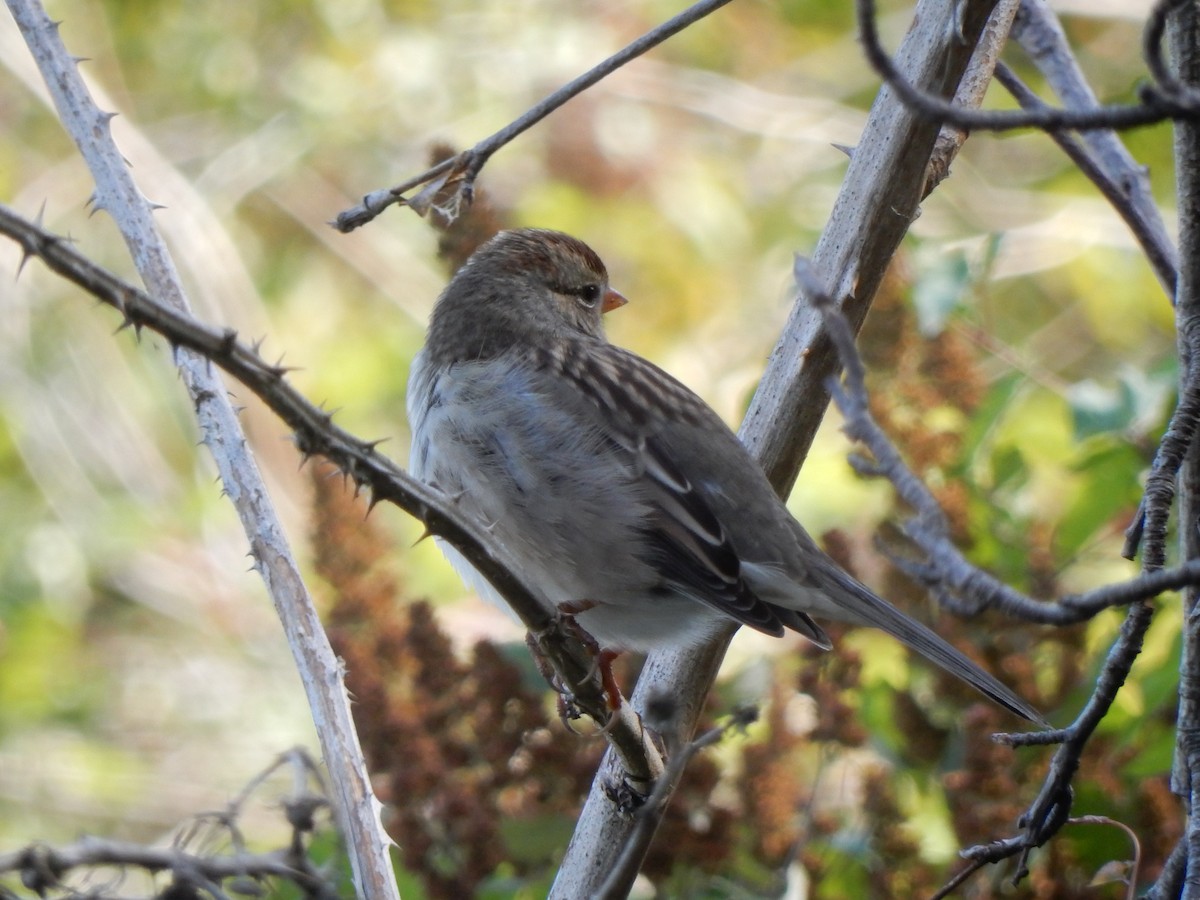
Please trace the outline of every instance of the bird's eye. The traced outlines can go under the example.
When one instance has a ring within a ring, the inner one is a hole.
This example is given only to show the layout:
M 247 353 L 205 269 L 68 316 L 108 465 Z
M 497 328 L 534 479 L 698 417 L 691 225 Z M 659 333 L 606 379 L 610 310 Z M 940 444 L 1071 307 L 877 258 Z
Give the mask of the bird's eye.
M 579 290 L 577 295 L 580 301 L 585 307 L 590 309 L 595 307 L 599 302 L 602 296 L 602 291 L 600 285 L 594 284 L 588 284 Z

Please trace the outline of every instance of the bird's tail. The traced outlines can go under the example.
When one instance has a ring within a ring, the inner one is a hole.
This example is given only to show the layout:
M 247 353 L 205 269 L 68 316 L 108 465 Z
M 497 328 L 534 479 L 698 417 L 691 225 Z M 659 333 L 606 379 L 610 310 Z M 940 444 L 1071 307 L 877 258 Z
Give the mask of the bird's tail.
M 1036 709 L 924 625 L 908 616 L 875 594 L 818 550 L 820 562 L 810 574 L 817 586 L 846 613 L 844 620 L 877 628 L 889 634 L 942 669 L 970 685 L 992 701 L 1027 720 L 1046 727 L 1051 727 Z

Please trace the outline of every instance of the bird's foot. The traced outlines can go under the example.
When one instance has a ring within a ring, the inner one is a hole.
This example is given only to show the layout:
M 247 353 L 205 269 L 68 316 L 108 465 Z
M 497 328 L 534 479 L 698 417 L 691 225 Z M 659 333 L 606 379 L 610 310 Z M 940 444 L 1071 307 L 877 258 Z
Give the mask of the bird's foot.
M 570 723 L 583 717 L 584 713 L 577 704 L 575 694 L 554 669 L 543 653 L 536 637 L 533 633 L 526 633 L 526 644 L 540 673 L 557 696 L 557 713 L 564 726 L 571 732 L 578 734 L 580 732 Z
M 623 699 L 610 664 L 620 655 L 618 651 L 602 648 L 594 638 L 575 620 L 575 616 L 596 607 L 597 601 L 583 600 L 561 603 L 557 607 L 562 624 L 592 653 L 594 660 L 594 667 L 588 674 L 589 679 L 599 671 L 607 705 L 611 712 L 619 709 Z

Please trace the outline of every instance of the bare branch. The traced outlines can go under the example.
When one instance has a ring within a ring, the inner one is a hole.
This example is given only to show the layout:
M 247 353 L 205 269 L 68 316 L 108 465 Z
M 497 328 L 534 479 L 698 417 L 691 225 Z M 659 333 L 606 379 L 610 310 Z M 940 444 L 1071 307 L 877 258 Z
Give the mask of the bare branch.
M 325 794 L 313 794 L 308 788 L 309 779 L 319 780 L 319 767 L 303 750 L 295 749 L 284 753 L 246 785 L 235 800 L 220 812 L 199 814 L 181 828 L 169 847 L 159 847 L 87 837 L 70 846 L 58 848 L 38 843 L 0 856 L 0 873 L 16 872 L 25 886 L 43 898 L 60 893 L 67 897 L 96 896 L 94 891 L 78 889 L 70 877 L 80 870 L 116 869 L 120 873 L 139 868 L 149 875 L 170 874 L 170 888 L 183 896 L 199 897 L 202 891 L 214 898 L 261 893 L 265 879 L 292 882 L 311 900 L 336 900 L 339 890 L 309 857 L 306 848 L 307 837 L 317 828 L 313 813 L 329 804 Z M 286 847 L 265 853 L 249 853 L 237 822 L 249 797 L 277 770 L 286 766 L 293 771 L 292 787 L 281 804 L 292 832 Z M 188 845 L 223 846 L 227 840 L 230 852 L 190 850 Z M 113 898 L 115 892 L 108 890 L 102 895 Z
M 1188 121 L 1176 123 L 1174 148 L 1181 265 L 1175 312 L 1180 369 L 1180 395 L 1191 399 L 1200 393 L 1200 123 Z M 1170 789 L 1183 799 L 1187 815 L 1185 833 L 1188 860 L 1186 886 L 1181 896 L 1193 900 L 1200 895 L 1200 695 L 1200 592 L 1194 587 L 1184 592 L 1181 623 L 1182 645 L 1175 750 Z M 1196 439 L 1196 419 L 1179 428 L 1189 434 L 1178 472 L 1178 551 L 1181 558 L 1192 562 L 1200 558 L 1200 443 Z M 1166 23 L 1173 66 L 1172 84 L 1176 90 L 1185 90 L 1193 97 L 1200 96 L 1200 20 L 1194 3 L 1173 2 Z M 1147 492 L 1147 531 L 1154 511 Z
M 967 130 L 1003 131 L 1024 128 L 1089 130 L 1094 129 L 1124 129 L 1142 126 L 1174 118 L 1179 119 L 1193 118 L 1200 113 L 1200 103 L 1188 94 L 1143 90 L 1142 103 L 1131 105 L 1110 105 L 1091 110 L 1085 109 L 1045 107 L 1018 113 L 967 109 L 930 92 L 918 88 L 901 74 L 881 44 L 875 23 L 875 0 L 855 0 L 864 52 L 868 60 L 880 75 L 915 112 L 926 118 Z M 1180 0 L 1160 0 L 1158 8 Z
M 834 210 L 813 256 L 819 272 L 855 324 L 861 323 L 890 260 L 917 211 L 925 187 L 939 127 L 911 113 L 886 88 L 880 92 L 852 159 Z M 825 377 L 838 367 L 837 357 L 821 327 L 819 313 L 797 302 L 774 351 L 739 434 L 781 495 L 788 494 L 827 405 Z M 945 95 L 954 94 L 994 4 L 989 0 L 922 0 L 898 56 L 914 82 Z M 599 791 L 593 787 L 550 895 L 553 899 L 586 896 L 606 879 L 636 826 L 620 817 Z M 662 651 L 650 654 L 631 702 L 640 710 L 653 699 L 656 685 L 669 685 L 682 708 L 676 721 L 683 736 L 693 733 L 705 698 L 735 628 L 731 625 L 703 646 L 680 651 Z M 616 762 L 607 754 L 598 781 L 613 771 Z M 946 28 L 949 20 L 961 26 L 957 31 Z
M 888 479 L 903 502 L 916 512 L 904 525 L 904 531 L 926 556 L 920 563 L 897 558 L 896 563 L 928 587 L 950 592 L 967 602 L 960 610 L 974 612 L 983 607 L 993 607 L 1015 617 L 1046 624 L 1064 625 L 1086 620 L 1105 608 L 1153 598 L 1165 591 L 1200 583 L 1200 564 L 1193 563 L 1168 571 L 1155 571 L 1123 583 L 1064 598 L 1057 603 L 1032 599 L 972 565 L 954 545 L 946 518 L 932 493 L 912 470 L 870 413 L 864 366 L 856 350 L 850 325 L 817 279 L 808 261 L 798 257 L 793 271 L 800 290 L 824 317 L 826 328 L 840 356 L 845 374 L 843 384 L 831 380 L 830 391 L 845 419 L 843 430 L 853 439 L 862 443 L 872 455 L 870 475 Z M 956 606 L 944 592 L 940 598 Z
M 1073 795 L 1071 784 L 1087 742 L 1109 710 L 1137 658 L 1153 611 L 1141 598 L 1155 595 L 1158 589 L 1200 584 L 1200 566 L 1194 560 L 1170 573 L 1152 570 L 1134 581 L 1070 599 L 1057 604 L 1038 603 L 970 565 L 950 540 L 944 514 L 927 488 L 908 467 L 869 413 L 862 361 L 855 348 L 851 328 L 806 261 L 797 258 L 795 273 L 798 286 L 825 318 L 826 327 L 843 361 L 845 384 L 830 384 L 834 399 L 846 419 L 845 430 L 851 437 L 864 443 L 874 458 L 873 473 L 886 477 L 916 514 L 904 529 L 929 558 L 923 567 L 932 582 L 966 597 L 974 605 L 996 605 L 1008 613 L 1037 621 L 1061 623 L 1075 621 L 1074 614 L 1088 615 L 1112 601 L 1135 598 L 1086 705 L 1068 729 L 1027 738 L 1022 735 L 1004 735 L 1000 739 L 1013 746 L 1062 741 L 1040 793 L 1021 820 L 1022 834 L 963 851 L 972 864 L 939 893 L 942 897 L 983 864 L 1019 856 L 1014 884 L 1026 875 L 1029 851 L 1049 841 L 1068 819 Z
M 340 213 L 331 225 L 341 232 L 348 232 L 368 223 L 393 204 L 405 204 L 424 215 L 430 198 L 449 187 L 457 189 L 456 198 L 447 214 L 451 220 L 459 205 L 471 205 L 476 177 L 494 153 L 570 100 L 626 64 L 726 4 L 731 0 L 701 0 L 676 16 L 640 37 L 616 53 L 545 98 L 511 123 L 457 156 L 444 161 L 392 188 L 378 190 L 365 195 L 360 204 Z M 405 198 L 405 193 L 421 185 L 428 185 L 415 198 Z
M 1126 223 L 1146 255 L 1169 299 L 1173 302 L 1176 284 L 1176 253 L 1168 238 L 1155 206 L 1145 202 L 1145 194 L 1139 191 L 1136 199 L 1130 195 L 1137 180 L 1130 176 L 1119 181 L 1111 176 L 1084 142 L 1066 131 L 1052 130 L 1048 135 L 1096 186 Z M 1043 109 L 1048 107 L 1002 62 L 996 69 L 996 79 L 1007 89 L 1025 110 Z M 1124 174 L 1131 176 L 1135 174 L 1131 169 L 1126 169 Z M 1093 137 L 1104 132 L 1092 132 Z
M 1116 132 L 1105 130 L 1086 130 L 1078 136 L 1089 151 L 1077 158 L 1071 148 L 1079 143 L 1061 131 L 1051 131 L 1050 135 L 1098 186 L 1126 221 L 1145 251 L 1169 298 L 1173 303 L 1177 255 L 1151 191 L 1147 169 L 1134 160 Z M 1046 0 L 1022 0 L 1013 24 L 1012 35 L 1066 107 L 1077 109 L 1098 109 L 1100 105 L 1071 49 L 1060 22 Z M 1022 107 L 1030 108 L 1041 104 L 1028 91 L 1029 100 L 1015 93 Z M 1110 194 L 1110 190 L 1122 199 L 1119 204 Z M 1012 87 L 1003 76 L 1002 83 L 1012 91 Z M 1001 67 L 1000 76 L 1012 75 Z
M 1055 737 L 1062 736 L 1064 741 L 1053 758 L 1041 791 L 1018 823 L 1023 830 L 1020 834 L 962 851 L 964 857 L 980 865 L 1018 857 L 1018 866 L 1012 880 L 1015 885 L 1028 874 L 1028 859 L 1031 851 L 1049 841 L 1068 820 L 1073 796 L 1071 784 L 1086 745 L 1100 722 L 1107 714 L 1119 690 L 1141 650 L 1143 639 L 1150 623 L 1152 612 L 1148 604 L 1136 603 L 1130 608 L 1117 639 L 1110 651 L 1089 701 L 1072 724 Z M 1016 745 L 1036 742 L 1022 740 L 1020 735 L 1007 735 L 1004 742 Z

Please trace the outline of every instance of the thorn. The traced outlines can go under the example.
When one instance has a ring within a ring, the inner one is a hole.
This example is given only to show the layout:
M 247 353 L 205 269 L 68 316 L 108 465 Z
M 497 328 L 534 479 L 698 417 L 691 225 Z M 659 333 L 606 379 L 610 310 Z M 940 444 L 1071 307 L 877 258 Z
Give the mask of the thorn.
M 434 536 L 433 532 L 429 531 L 427 525 L 420 536 L 412 543 L 411 547 L 415 547 L 424 541 Z
M 367 508 L 364 514 L 364 521 L 369 516 L 382 501 L 382 496 L 372 487 L 368 487 Z
M 91 61 L 91 57 L 72 55 L 71 58 L 75 65 L 77 66 L 85 62 Z
M 29 259 L 36 255 L 34 250 L 22 245 L 22 254 L 17 266 L 14 278 L 14 283 L 20 277 Z
M 119 114 L 117 112 L 107 111 L 100 111 L 98 113 L 101 124 L 108 127 L 112 120 L 116 118 Z
M 845 154 L 849 158 L 853 159 L 854 154 L 856 147 L 845 145 L 837 143 L 833 143 L 831 146 Z
M 44 220 L 47 200 L 43 199 L 42 203 L 34 220 L 34 224 L 37 228 L 42 229 L 44 225 Z
M 230 355 L 236 346 L 238 334 L 236 330 L 231 328 L 226 328 L 221 339 L 221 344 L 218 352 L 224 355 Z

